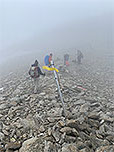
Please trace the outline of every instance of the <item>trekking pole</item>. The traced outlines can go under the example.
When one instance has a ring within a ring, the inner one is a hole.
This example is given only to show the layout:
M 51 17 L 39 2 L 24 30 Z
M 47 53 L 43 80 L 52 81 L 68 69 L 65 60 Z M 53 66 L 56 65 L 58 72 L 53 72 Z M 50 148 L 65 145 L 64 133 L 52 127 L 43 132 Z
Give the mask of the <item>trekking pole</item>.
M 62 94 L 59 83 L 57 74 L 55 70 L 54 69 L 54 74 L 56 82 L 58 89 L 58 90 L 62 104 L 64 115 L 66 118 L 66 112 L 63 99 Z M 54 65 L 53 61 L 51 61 L 51 67 L 54 68 L 55 68 Z

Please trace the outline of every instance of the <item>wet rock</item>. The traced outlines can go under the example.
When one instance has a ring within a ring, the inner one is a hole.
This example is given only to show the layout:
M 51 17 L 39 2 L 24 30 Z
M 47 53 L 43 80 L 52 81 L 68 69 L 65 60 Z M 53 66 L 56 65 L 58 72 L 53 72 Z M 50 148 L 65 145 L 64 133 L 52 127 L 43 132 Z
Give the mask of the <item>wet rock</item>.
M 91 104 L 91 107 L 96 107 L 97 108 L 102 105 L 99 104 L 101 103 L 95 103 Z
M 25 152 L 29 151 L 30 146 L 37 140 L 37 137 L 32 137 L 34 138 L 31 138 L 25 141 L 24 142 L 22 145 L 22 146 L 19 151 L 20 152 Z
M 77 146 L 78 150 L 82 150 L 82 149 L 86 148 L 86 143 L 85 145 L 82 141 L 78 141 L 76 144 L 76 148 Z
M 99 114 L 95 113 L 91 113 L 88 115 L 88 119 L 89 118 L 97 120 L 100 118 Z
M 16 143 L 16 139 L 12 137 L 10 138 L 10 142 L 14 143 L 15 141 Z
M 6 152 L 15 152 L 12 150 L 8 150 L 7 148 Z
M 56 145 L 55 146 L 52 142 L 48 141 L 45 141 L 45 143 L 44 152 L 50 152 L 48 151 L 52 152 L 50 151 L 57 152 Z
M 53 115 L 53 117 L 56 116 L 54 117 L 61 116 L 62 115 L 62 111 L 63 109 L 58 108 L 55 108 L 51 109 L 48 113 L 47 111 L 47 115 L 52 117 Z
M 41 133 L 46 131 L 45 130 L 45 129 L 43 125 L 41 125 L 39 129 L 39 130 Z
M 80 99 L 81 100 L 76 101 L 75 105 L 81 105 L 85 103 L 85 101 Z
M 78 128 L 78 127 L 80 123 L 79 121 L 72 119 L 71 120 L 67 120 L 66 122 L 66 126 L 73 128 Z
M 50 123 L 54 123 L 56 120 L 56 119 L 52 117 L 48 117 L 47 119 Z
M 65 126 L 65 122 L 60 120 L 58 123 L 58 124 L 60 127 L 64 127 Z
M 9 103 L 13 106 L 17 106 L 17 102 L 13 101 Z
M 20 100 L 21 101 L 19 96 L 16 96 L 10 99 L 10 101 L 11 105 L 16 106 L 19 102 L 20 104 Z
M 94 151 L 88 148 L 84 148 L 79 151 L 80 152 L 94 152 Z
M 59 131 L 52 131 L 52 135 L 57 143 L 58 141 L 59 143 L 61 136 L 61 135 Z
M 8 131 L 3 129 L 2 131 L 4 135 L 8 136 L 9 134 L 9 132 Z
M 105 115 L 101 118 L 106 122 L 114 123 L 112 122 L 114 122 L 114 118 L 110 118 L 112 117 Z
M 9 143 L 4 147 L 8 150 L 14 150 L 12 151 L 16 150 L 19 150 L 21 148 L 21 144 L 19 143 Z
M 3 124 L 0 120 L 0 130 L 1 132 L 3 128 Z
M 3 133 L 1 131 L 0 134 L 0 142 L 1 140 L 2 142 L 5 137 Z
M 13 124 L 16 128 L 20 129 L 23 128 L 23 125 L 22 124 L 23 124 L 22 121 L 21 122 L 18 121 L 14 123 Z M 22 123 L 22 124 L 21 124 Z M 24 126 L 25 127 L 25 126 Z
M 2 110 L 10 108 L 12 106 L 9 104 L 4 104 L 6 103 L 0 105 L 0 110 Z
M 77 139 L 77 137 L 75 136 L 69 135 L 65 135 L 64 142 L 69 143 L 75 143 Z
M 89 104 L 83 104 L 85 105 L 81 105 L 80 110 L 81 113 L 84 113 L 88 111 L 89 109 Z
M 49 137 L 52 133 L 52 129 L 50 128 L 48 128 L 48 135 Z
M 2 116 L 4 115 L 0 114 L 0 118 L 4 117 Z
M 111 141 L 109 142 L 114 143 L 114 133 L 112 131 L 110 136 L 109 134 L 106 138 L 106 140 Z
M 0 152 L 5 152 L 5 148 L 3 144 L 1 142 L 0 144 Z
M 86 121 L 90 126 L 95 128 L 98 129 L 100 125 L 100 124 L 98 120 L 88 119 Z
M 61 129 L 60 132 L 65 133 L 68 135 L 75 136 L 76 138 L 79 134 L 75 128 L 65 127 Z
M 98 149 L 94 152 L 113 152 L 114 150 L 114 145 L 110 146 L 104 146 L 97 148 Z
M 35 123 L 33 119 L 20 119 L 20 122 L 24 129 L 25 127 L 25 129 L 34 128 L 35 127 Z
M 91 139 L 90 138 L 90 136 L 84 132 L 81 131 L 79 134 L 79 137 L 84 141 Z
M 20 89 L 16 89 L 13 93 L 15 95 L 22 93 L 21 92 L 21 90 Z
M 45 92 L 42 92 L 38 95 L 45 96 L 46 95 Z
M 66 144 L 62 146 L 62 152 L 79 152 L 75 144 Z

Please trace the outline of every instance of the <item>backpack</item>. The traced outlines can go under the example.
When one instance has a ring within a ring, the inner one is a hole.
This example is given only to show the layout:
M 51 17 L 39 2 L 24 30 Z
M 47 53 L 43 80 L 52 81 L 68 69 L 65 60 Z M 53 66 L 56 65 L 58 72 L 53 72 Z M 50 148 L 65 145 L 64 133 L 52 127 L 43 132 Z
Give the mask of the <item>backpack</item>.
M 46 57 L 45 55 L 44 61 L 45 65 L 49 65 L 49 55 L 47 55 Z
M 81 58 L 83 58 L 83 54 L 82 53 L 80 54 Z
M 37 68 L 39 67 L 31 66 L 30 71 L 29 69 L 29 74 L 32 78 L 36 78 L 39 77 L 38 69 Z

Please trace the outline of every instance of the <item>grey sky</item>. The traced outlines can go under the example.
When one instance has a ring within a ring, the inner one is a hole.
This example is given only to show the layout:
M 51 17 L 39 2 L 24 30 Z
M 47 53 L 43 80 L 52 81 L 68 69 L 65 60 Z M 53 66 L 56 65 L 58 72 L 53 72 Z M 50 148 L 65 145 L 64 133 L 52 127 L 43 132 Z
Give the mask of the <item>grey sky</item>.
M 111 41 L 112 35 L 112 26 L 114 2 L 113 0 L 0 0 L 0 53 L 4 55 L 3 51 L 6 52 L 12 49 L 15 51 L 15 47 L 18 51 L 17 47 L 19 46 L 19 50 L 20 49 L 26 48 L 24 49 L 33 48 L 35 49 L 39 47 L 33 47 L 39 45 L 46 47 L 50 47 L 52 40 L 53 40 L 53 45 L 56 41 L 60 41 L 62 43 L 66 43 L 65 38 L 65 34 L 73 43 L 72 38 L 76 41 L 78 39 L 83 42 L 83 44 L 88 43 L 91 39 L 95 40 L 91 33 L 96 26 L 97 28 L 95 32 L 94 36 L 97 37 L 97 32 L 99 35 L 99 31 L 97 29 L 101 28 L 101 30 L 104 25 L 105 27 L 101 34 L 103 36 L 104 31 L 109 30 L 107 33 L 110 38 L 109 43 L 110 44 L 113 42 Z M 89 37 L 88 42 L 83 40 Z M 83 31 L 83 26 L 85 27 L 85 31 Z M 96 21 L 99 21 L 98 25 Z M 87 30 L 91 30 L 88 33 Z M 57 33 L 54 35 L 53 37 L 53 33 Z M 29 45 L 31 41 L 32 45 Z M 47 45 L 48 41 L 50 45 Z M 69 35 L 72 34 L 72 36 Z M 55 37 L 55 42 L 54 41 Z

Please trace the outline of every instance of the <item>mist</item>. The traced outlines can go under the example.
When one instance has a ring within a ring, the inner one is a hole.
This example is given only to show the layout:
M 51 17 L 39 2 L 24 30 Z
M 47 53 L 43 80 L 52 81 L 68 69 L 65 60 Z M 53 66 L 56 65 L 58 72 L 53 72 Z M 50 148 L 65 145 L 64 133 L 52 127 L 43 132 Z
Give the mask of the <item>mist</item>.
M 103 151 L 108 152 L 114 152 L 114 0 L 0 0 L 0 151 L 5 152 L 30 152 L 34 151 L 39 152 L 75 152 L 99 152 Z
M 8 61 L 12 62 L 12 60 L 19 58 L 19 63 L 21 57 L 27 59 L 31 58 L 31 60 L 35 58 L 37 52 L 37 56 L 42 55 L 42 61 L 43 59 L 43 55 L 52 51 L 59 52 L 59 50 L 73 48 L 84 50 L 90 53 L 99 52 L 109 52 L 113 53 L 114 45 L 114 29 L 113 31 L 114 23 L 114 4 L 113 0 L 61 0 L 26 0 L 0 0 L 0 64 L 4 64 Z

